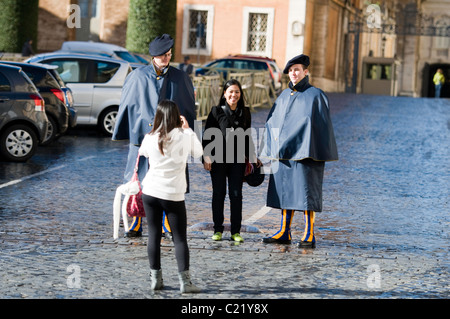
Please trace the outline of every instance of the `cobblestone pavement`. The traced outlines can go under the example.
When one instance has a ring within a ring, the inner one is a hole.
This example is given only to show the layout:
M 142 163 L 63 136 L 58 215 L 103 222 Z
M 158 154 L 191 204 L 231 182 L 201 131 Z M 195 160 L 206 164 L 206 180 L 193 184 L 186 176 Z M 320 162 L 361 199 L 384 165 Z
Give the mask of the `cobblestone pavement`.
M 225 232 L 223 242 L 211 242 L 210 209 L 211 186 L 210 179 L 199 163 L 190 163 L 191 191 L 187 198 L 192 280 L 204 291 L 196 295 L 180 295 L 173 246 L 167 238 L 162 241 L 162 264 L 165 289 L 152 294 L 149 289 L 146 235 L 139 239 L 112 238 L 112 204 L 116 187 L 121 184 L 127 151 L 127 142 L 113 142 L 96 134 L 77 131 L 60 139 L 54 146 L 40 149 L 37 155 L 27 164 L 0 163 L 0 261 L 1 265 L 0 298 L 108 298 L 192 299 L 314 299 L 449 298 L 449 163 L 450 101 L 446 99 L 401 98 L 361 95 L 329 94 L 340 159 L 326 165 L 324 187 L 324 211 L 316 216 L 317 249 L 311 250 L 299 249 L 294 245 L 264 245 L 259 239 L 278 230 L 280 211 L 264 209 L 267 180 L 258 188 L 244 187 L 244 243 L 238 245 L 228 240 L 229 233 Z M 302 236 L 304 226 L 301 214 L 297 213 L 293 221 L 294 243 Z M 254 126 L 262 127 L 269 109 L 260 109 L 252 115 Z

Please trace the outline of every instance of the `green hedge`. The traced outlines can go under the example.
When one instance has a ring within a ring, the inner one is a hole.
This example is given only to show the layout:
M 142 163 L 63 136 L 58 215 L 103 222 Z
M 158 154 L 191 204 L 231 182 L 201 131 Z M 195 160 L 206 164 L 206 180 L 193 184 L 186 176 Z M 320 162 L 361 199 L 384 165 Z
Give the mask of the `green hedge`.
M 33 48 L 36 49 L 37 45 L 38 13 L 38 8 L 39 0 L 0 0 L 0 52 L 21 52 L 23 45 L 27 39 L 33 39 Z
M 148 54 L 148 47 L 150 42 L 156 37 L 164 33 L 170 34 L 175 39 L 176 25 L 176 14 L 177 0 L 130 0 L 127 30 L 126 48 L 130 51 L 144 54 Z

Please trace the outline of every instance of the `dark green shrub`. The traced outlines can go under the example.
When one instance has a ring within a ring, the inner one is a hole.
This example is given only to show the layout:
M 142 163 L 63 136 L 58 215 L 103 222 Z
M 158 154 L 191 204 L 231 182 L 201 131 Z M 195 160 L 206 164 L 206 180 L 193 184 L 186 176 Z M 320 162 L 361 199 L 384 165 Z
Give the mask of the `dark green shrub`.
M 126 47 L 129 51 L 148 54 L 148 45 L 154 38 L 164 33 L 170 34 L 175 39 L 176 23 L 176 12 L 177 0 L 130 0 L 128 20 L 127 31 Z
M 38 8 L 39 0 L 0 0 L 0 51 L 5 52 L 21 52 L 24 42 L 28 39 L 32 39 L 34 50 L 37 46 L 38 13 Z

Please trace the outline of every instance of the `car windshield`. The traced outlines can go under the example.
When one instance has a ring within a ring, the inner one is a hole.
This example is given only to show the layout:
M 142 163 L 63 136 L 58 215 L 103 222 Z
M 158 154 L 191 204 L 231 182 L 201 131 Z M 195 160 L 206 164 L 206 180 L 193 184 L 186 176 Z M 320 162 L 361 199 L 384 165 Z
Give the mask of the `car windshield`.
M 33 82 L 33 83 L 37 84 L 38 83 L 44 84 L 45 82 L 45 77 L 46 71 L 41 69 L 33 68 L 28 68 L 27 66 L 23 66 L 22 69 Z
M 248 60 L 230 59 L 225 59 L 227 60 L 222 60 L 210 63 L 209 67 L 218 68 L 230 68 L 239 69 L 260 70 L 267 70 L 267 64 L 264 62 Z
M 42 89 L 43 88 L 59 88 L 60 86 L 59 84 L 54 78 L 46 69 L 42 69 L 32 68 L 23 67 L 23 71 L 25 72 L 35 85 L 37 87 Z
M 135 63 L 140 63 L 140 61 L 135 57 L 128 52 L 124 51 L 115 51 L 116 54 L 122 59 L 128 62 Z
M 254 70 L 262 70 L 267 69 L 266 65 L 265 63 L 261 63 L 257 61 L 243 60 L 236 60 L 235 63 L 235 68 L 247 69 Z
M 26 74 L 26 73 L 21 70 L 21 71 L 18 72 L 23 76 L 27 83 L 27 90 L 31 92 L 38 93 L 38 91 L 33 83 L 30 79 Z
M 10 92 L 11 90 L 11 85 L 8 79 L 0 72 L 0 92 Z
M 229 60 L 222 60 L 208 64 L 207 67 L 218 68 L 231 68 L 232 66 L 231 61 Z
M 148 61 L 144 58 L 136 54 L 134 54 L 134 56 L 138 61 L 139 59 L 140 63 L 145 64 L 149 64 L 149 61 Z
M 62 79 L 59 74 L 56 70 L 49 70 L 52 75 L 56 80 L 62 88 L 66 87 L 65 83 Z

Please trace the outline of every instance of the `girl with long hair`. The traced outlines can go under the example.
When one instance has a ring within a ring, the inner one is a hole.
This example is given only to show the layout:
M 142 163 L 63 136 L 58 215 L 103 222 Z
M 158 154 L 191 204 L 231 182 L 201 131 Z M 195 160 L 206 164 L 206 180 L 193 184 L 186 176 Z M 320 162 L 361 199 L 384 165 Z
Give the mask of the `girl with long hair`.
M 163 286 L 160 245 L 162 234 L 161 226 L 164 211 L 167 217 L 172 230 L 172 236 L 175 248 L 175 253 L 178 266 L 180 285 L 180 292 L 185 293 L 196 293 L 200 291 L 190 280 L 189 265 L 189 250 L 187 242 L 187 220 L 185 202 L 185 194 L 187 186 L 186 175 L 186 163 L 189 155 L 195 158 L 201 157 L 203 153 L 202 146 L 196 135 L 189 126 L 185 118 L 181 116 L 178 107 L 173 101 L 163 100 L 158 105 L 152 131 L 146 135 L 139 150 L 139 154 L 148 158 L 149 162 L 149 169 L 142 183 L 142 197 L 148 225 L 148 255 L 150 266 L 151 290 L 161 290 Z

